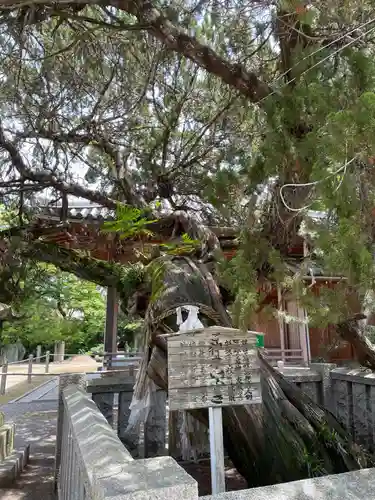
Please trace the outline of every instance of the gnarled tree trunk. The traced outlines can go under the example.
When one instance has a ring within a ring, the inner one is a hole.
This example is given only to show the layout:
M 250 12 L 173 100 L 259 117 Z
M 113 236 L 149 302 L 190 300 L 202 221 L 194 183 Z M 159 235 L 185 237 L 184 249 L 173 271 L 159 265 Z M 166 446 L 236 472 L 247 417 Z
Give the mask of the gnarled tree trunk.
M 313 402 L 308 396 L 278 373 L 262 358 L 263 392 L 264 404 L 260 407 L 252 405 L 223 408 L 224 439 L 227 452 L 236 468 L 245 477 L 250 487 L 305 478 L 314 475 L 343 472 L 360 468 L 361 458 L 346 432 L 331 413 Z M 182 305 L 196 305 L 200 307 L 200 320 L 206 326 L 216 325 L 231 326 L 230 319 L 224 308 L 218 288 L 212 275 L 204 263 L 185 257 L 166 257 L 161 261 L 164 268 L 164 286 L 159 291 L 155 300 L 150 302 L 146 316 L 145 341 L 148 353 L 136 383 L 135 394 L 138 400 L 145 399 L 150 378 L 159 386 L 167 389 L 168 385 L 166 340 L 163 335 L 177 330 L 175 309 Z M 196 410 L 190 413 L 202 422 L 207 424 L 207 410 Z
M 321 474 L 342 472 L 359 468 L 367 464 L 342 427 L 328 411 L 315 404 L 310 398 L 272 369 L 266 361 L 262 359 L 263 389 L 264 404 L 260 407 L 252 406 L 227 407 L 223 409 L 224 437 L 226 449 L 234 465 L 252 486 L 288 481 Z M 195 226 L 182 212 L 176 217 L 174 237 L 185 231 L 202 242 L 202 250 L 191 255 L 180 255 L 168 256 L 154 260 L 150 268 L 151 279 L 144 281 L 144 272 L 136 267 L 131 268 L 131 287 L 138 289 L 137 293 L 144 296 L 142 302 L 142 313 L 145 317 L 145 357 L 135 386 L 135 398 L 144 402 L 152 383 L 168 390 L 167 347 L 163 334 L 176 331 L 176 307 L 184 305 L 197 305 L 200 309 L 200 320 L 207 326 L 213 325 L 232 326 L 210 267 L 218 246 L 217 241 L 211 234 L 205 235 L 204 228 Z M 130 294 L 128 273 L 123 265 L 98 261 L 72 251 L 49 244 L 37 239 L 28 238 L 22 253 L 27 257 L 51 262 L 66 270 L 105 286 L 116 286 L 125 304 Z M 351 324 L 345 326 L 341 333 L 347 339 L 363 346 L 365 342 L 353 333 L 355 327 Z M 207 410 L 190 412 L 201 422 L 207 424 Z

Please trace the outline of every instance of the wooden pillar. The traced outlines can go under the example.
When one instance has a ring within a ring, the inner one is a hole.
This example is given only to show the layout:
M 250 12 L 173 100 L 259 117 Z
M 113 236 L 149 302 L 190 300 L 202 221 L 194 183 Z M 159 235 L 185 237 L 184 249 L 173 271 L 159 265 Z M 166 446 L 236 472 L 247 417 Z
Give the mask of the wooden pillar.
M 114 287 L 107 287 L 106 314 L 106 318 L 104 338 L 104 351 L 111 353 L 117 352 L 117 329 L 118 307 L 118 298 L 117 289 Z M 114 393 L 103 393 L 98 395 L 97 394 L 97 399 L 93 398 L 110 425 L 112 426 L 113 422 Z M 102 368 L 111 368 L 111 357 L 104 357 L 104 363 L 107 364 Z
M 304 362 L 307 366 L 311 361 L 309 331 L 309 326 L 308 326 L 306 310 L 299 305 L 298 308 L 299 317 L 302 321 L 300 331 L 302 355 Z
M 108 287 L 107 291 L 106 314 L 106 319 L 104 339 L 104 351 L 112 353 L 117 352 L 117 330 L 118 308 L 118 298 L 117 289 L 114 287 Z M 111 363 L 111 358 L 107 358 L 107 367 L 109 367 Z
M 282 313 L 283 309 L 282 298 L 282 294 L 280 285 L 277 285 L 278 303 L 278 312 L 279 312 L 278 316 L 280 339 L 281 357 L 282 361 L 285 361 L 285 338 L 284 319 L 281 313 Z
M 36 363 L 40 363 L 41 360 L 39 359 L 41 358 L 42 346 L 40 345 L 38 345 L 36 349 Z
M 212 495 L 216 495 L 225 492 L 225 472 L 224 457 L 223 434 L 222 409 L 221 407 L 214 408 L 209 406 L 209 422 L 210 444 L 210 459 L 211 471 Z

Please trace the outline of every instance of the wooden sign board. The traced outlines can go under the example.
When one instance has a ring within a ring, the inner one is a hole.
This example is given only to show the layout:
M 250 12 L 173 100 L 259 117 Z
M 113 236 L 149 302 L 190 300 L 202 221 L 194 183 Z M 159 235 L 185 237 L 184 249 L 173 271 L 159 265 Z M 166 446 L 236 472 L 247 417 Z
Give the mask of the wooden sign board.
M 256 345 L 257 341 L 256 334 L 252 332 L 243 332 L 236 329 L 220 327 L 212 327 L 168 336 L 168 378 L 169 410 L 181 410 L 251 404 L 259 404 L 261 400 L 259 362 Z

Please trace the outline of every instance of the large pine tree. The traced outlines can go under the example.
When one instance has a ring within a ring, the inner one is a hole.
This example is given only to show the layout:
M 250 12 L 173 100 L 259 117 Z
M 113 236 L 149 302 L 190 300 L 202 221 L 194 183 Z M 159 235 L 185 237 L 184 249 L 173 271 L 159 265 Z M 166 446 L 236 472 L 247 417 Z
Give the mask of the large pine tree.
M 360 300 L 371 297 L 374 277 L 373 244 L 375 106 L 373 48 L 375 25 L 370 1 L 334 0 L 309 4 L 300 0 L 205 0 L 187 1 L 117 0 L 66 2 L 0 0 L 1 17 L 0 32 L 1 55 L 0 102 L 1 193 L 3 203 L 18 211 L 11 230 L 3 231 L 1 301 L 8 303 L 17 292 L 19 280 L 10 278 L 20 272 L 25 259 L 46 261 L 105 286 L 117 286 L 124 305 L 146 317 L 148 340 L 152 348 L 148 370 L 159 384 L 167 386 L 165 369 L 166 347 L 157 335 L 175 327 L 175 307 L 184 303 L 199 303 L 205 323 L 251 325 L 252 313 L 257 304 L 256 284 L 259 277 L 296 286 L 319 320 L 340 322 L 339 332 L 368 352 L 348 314 L 345 286 L 342 297 L 319 308 L 297 279 L 290 281 L 285 264 L 286 251 L 308 219 L 307 209 L 321 209 L 326 217 L 314 227 L 316 257 L 327 272 L 340 272 Z M 43 195 L 61 200 L 63 220 L 68 196 L 76 196 L 115 210 L 119 201 L 146 212 L 147 217 L 161 219 L 158 227 L 164 236 L 174 240 L 185 233 L 200 242 L 199 249 L 180 255 L 142 255 L 143 263 L 131 266 L 95 261 L 89 256 L 46 242 L 43 231 L 31 224 L 27 208 Z M 342 471 L 359 466 L 357 460 L 341 456 L 342 446 L 351 449 L 336 421 L 322 411 L 310 416 L 309 403 L 264 365 L 279 413 L 271 415 L 285 424 L 285 433 L 277 438 L 279 455 L 286 454 L 280 442 L 290 447 L 283 467 L 265 468 L 262 460 L 253 460 L 263 445 L 245 430 L 259 424 L 258 416 L 250 408 L 228 409 L 225 413 L 225 439 L 235 464 L 250 481 L 268 482 L 305 476 L 313 459 L 317 473 Z M 220 259 L 218 240 L 207 226 L 237 226 L 241 232 L 240 249 L 235 259 L 219 273 L 214 263 Z M 218 283 L 235 295 L 232 319 L 228 315 Z M 335 426 L 332 446 L 320 430 Z M 160 268 L 166 285 L 160 288 Z

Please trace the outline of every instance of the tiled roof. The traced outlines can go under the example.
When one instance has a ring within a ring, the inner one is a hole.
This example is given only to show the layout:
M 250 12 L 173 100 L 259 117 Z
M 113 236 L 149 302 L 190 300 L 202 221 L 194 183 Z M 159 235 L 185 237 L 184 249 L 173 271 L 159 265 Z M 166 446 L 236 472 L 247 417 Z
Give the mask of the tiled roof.
M 80 208 L 72 207 L 68 207 L 68 218 L 76 220 L 91 220 L 95 221 L 114 220 L 114 214 L 115 213 L 104 207 L 98 206 L 87 206 L 85 207 L 78 207 Z M 40 211 L 38 215 L 44 218 L 45 217 L 60 218 L 61 212 L 61 207 L 43 207 Z
M 82 201 L 78 200 L 69 200 L 68 215 L 68 219 L 72 220 L 92 222 L 101 222 L 109 220 L 114 220 L 115 216 L 115 212 L 107 208 L 97 204 L 90 203 L 85 200 Z M 37 215 L 40 218 L 45 218 L 60 219 L 61 215 L 61 204 L 51 205 L 38 206 Z

